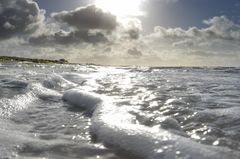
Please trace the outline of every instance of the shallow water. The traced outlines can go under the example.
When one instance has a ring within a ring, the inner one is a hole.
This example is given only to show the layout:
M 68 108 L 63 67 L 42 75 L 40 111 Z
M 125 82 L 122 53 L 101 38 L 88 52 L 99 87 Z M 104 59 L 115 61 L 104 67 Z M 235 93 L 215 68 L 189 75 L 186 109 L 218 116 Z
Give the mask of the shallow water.
M 87 65 L 53 65 L 31 64 L 1 64 L 0 69 L 0 158 L 83 158 L 90 159 L 95 158 L 114 159 L 137 158 L 147 158 L 151 159 L 164 158 L 170 159 L 175 158 L 240 158 L 240 80 L 240 68 L 159 68 L 137 67 L 107 67 Z

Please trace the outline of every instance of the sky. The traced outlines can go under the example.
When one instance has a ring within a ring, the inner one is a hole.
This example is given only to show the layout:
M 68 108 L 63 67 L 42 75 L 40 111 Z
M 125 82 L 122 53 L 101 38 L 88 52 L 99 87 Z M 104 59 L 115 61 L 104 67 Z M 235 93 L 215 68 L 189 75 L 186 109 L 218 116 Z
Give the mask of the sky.
M 91 63 L 111 65 L 130 65 L 155 66 L 240 66 L 240 0 L 49 0 L 0 0 L 0 55 L 56 59 L 64 58 L 71 62 L 82 63 Z

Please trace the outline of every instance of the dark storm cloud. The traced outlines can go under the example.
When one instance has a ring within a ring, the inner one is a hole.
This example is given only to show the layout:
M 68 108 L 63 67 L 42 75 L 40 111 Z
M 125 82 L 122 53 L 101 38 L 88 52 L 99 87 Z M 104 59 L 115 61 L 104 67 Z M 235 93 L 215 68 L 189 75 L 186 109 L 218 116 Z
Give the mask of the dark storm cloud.
M 31 37 L 29 40 L 30 44 L 35 45 L 42 45 L 47 46 L 45 45 L 59 44 L 63 45 L 74 44 L 83 42 L 95 44 L 97 43 L 106 42 L 108 41 L 104 34 L 100 32 L 92 32 L 92 33 L 88 31 L 80 31 L 68 32 L 60 31 L 58 32 L 50 35 L 44 34 L 37 37 Z
M 19 35 L 33 33 L 37 29 L 44 19 L 44 15 L 45 11 L 40 9 L 39 8 L 36 2 L 35 2 L 31 0 L 0 0 L 0 39 L 6 39 L 16 35 L 16 36 Z
M 117 25 L 117 21 L 115 16 L 110 13 L 104 12 L 99 8 L 98 8 L 94 5 L 90 5 L 85 7 L 84 7 L 76 9 L 77 10 L 68 11 L 64 11 L 57 13 L 53 13 L 52 16 L 55 20 L 61 23 L 65 23 L 72 27 L 74 27 L 78 30 L 100 29 L 108 30 L 110 31 L 115 29 Z
M 115 16 L 109 13 L 104 12 L 100 9 L 94 5 L 90 5 L 85 7 L 80 8 L 70 11 L 64 11 L 57 13 L 52 13 L 52 18 L 57 21 L 56 25 L 67 24 L 67 28 L 65 27 L 66 30 L 62 30 L 60 29 L 55 31 L 55 33 L 45 33 L 36 37 L 31 37 L 29 40 L 30 44 L 35 45 L 46 46 L 54 44 L 59 44 L 64 45 L 75 44 L 84 42 L 92 44 L 101 43 L 107 42 L 108 40 L 104 33 L 114 30 L 117 26 L 117 21 Z M 65 31 L 70 30 L 72 31 Z

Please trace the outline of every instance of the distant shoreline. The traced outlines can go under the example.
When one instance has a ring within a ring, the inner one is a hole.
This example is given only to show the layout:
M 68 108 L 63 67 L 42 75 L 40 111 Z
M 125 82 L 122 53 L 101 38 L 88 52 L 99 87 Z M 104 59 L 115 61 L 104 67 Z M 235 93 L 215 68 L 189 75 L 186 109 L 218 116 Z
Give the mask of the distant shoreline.
M 234 66 L 146 66 L 128 65 L 106 65 L 91 63 L 73 63 L 66 61 L 68 60 L 62 59 L 56 60 L 44 59 L 32 58 L 28 58 L 12 56 L 0 56 L 0 63 L 3 62 L 14 62 L 31 63 L 48 64 L 65 64 L 76 65 L 74 64 L 81 65 L 89 65 L 102 66 L 106 66 L 123 67 L 148 67 L 152 69 L 171 69 L 192 68 L 196 69 L 209 68 L 216 68 L 214 69 L 223 68 L 239 68 L 240 70 L 240 67 Z
M 64 59 L 54 60 L 45 59 L 29 58 L 18 57 L 12 56 L 0 56 L 0 62 L 25 62 L 36 63 L 51 64 L 69 64 L 69 62 L 68 61 Z

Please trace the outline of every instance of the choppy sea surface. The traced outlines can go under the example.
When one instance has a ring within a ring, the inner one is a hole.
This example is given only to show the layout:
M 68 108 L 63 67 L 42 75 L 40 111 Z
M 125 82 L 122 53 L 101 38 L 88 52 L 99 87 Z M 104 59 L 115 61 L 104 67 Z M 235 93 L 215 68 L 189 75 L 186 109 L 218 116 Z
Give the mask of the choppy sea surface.
M 240 68 L 171 68 L 129 67 L 108 67 L 88 65 L 54 65 L 1 63 L 0 68 L 0 159 L 10 158 L 45 159 L 135 159 L 240 159 Z

